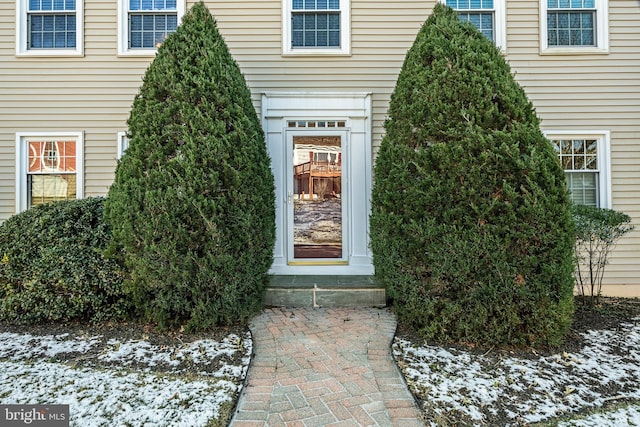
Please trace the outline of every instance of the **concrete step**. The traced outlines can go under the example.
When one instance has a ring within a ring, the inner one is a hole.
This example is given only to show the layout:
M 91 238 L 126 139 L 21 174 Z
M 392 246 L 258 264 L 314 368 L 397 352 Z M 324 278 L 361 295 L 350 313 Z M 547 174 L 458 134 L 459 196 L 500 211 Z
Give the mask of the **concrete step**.
M 309 307 L 382 307 L 386 305 L 385 289 L 376 283 L 373 276 L 310 276 L 294 275 L 288 276 L 280 275 L 272 277 L 265 296 L 265 305 L 270 306 Z

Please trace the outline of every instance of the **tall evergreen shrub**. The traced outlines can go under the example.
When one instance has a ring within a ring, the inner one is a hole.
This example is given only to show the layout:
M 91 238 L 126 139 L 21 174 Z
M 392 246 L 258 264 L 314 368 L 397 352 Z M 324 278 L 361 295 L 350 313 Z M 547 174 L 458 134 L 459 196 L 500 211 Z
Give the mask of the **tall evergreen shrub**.
M 376 160 L 371 221 L 371 239 L 376 275 L 385 284 L 399 319 L 419 331 L 425 339 L 446 342 L 471 342 L 485 344 L 557 344 L 569 326 L 573 312 L 572 281 L 573 228 L 563 172 L 550 144 L 541 133 L 535 112 L 525 93 L 512 76 L 510 68 L 495 45 L 470 24 L 461 22 L 452 8 L 438 4 L 422 28 L 407 55 L 391 99 L 384 137 Z
M 275 230 L 274 183 L 264 137 L 246 82 L 217 28 L 215 20 L 203 3 L 199 2 L 186 13 L 179 28 L 165 40 L 147 71 L 128 120 L 130 145 L 117 168 L 115 180 L 109 191 L 105 214 L 113 229 L 114 243 L 111 248 L 123 256 L 131 274 L 127 288 L 140 311 L 146 318 L 164 326 L 186 325 L 190 330 L 201 330 L 211 326 L 245 321 L 260 308 L 272 258 Z

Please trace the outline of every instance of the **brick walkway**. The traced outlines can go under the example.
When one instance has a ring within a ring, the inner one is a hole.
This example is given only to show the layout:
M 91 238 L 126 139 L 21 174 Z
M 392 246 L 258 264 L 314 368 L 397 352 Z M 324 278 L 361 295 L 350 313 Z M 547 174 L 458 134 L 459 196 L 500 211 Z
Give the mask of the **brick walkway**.
M 279 307 L 266 310 L 251 322 L 255 356 L 249 368 L 247 385 L 242 393 L 230 427 L 266 426 L 270 427 L 287 426 L 291 427 L 330 426 L 381 426 L 418 427 L 423 426 L 418 408 L 390 354 L 390 346 L 396 327 L 395 317 L 387 309 L 347 308 L 283 308 Z

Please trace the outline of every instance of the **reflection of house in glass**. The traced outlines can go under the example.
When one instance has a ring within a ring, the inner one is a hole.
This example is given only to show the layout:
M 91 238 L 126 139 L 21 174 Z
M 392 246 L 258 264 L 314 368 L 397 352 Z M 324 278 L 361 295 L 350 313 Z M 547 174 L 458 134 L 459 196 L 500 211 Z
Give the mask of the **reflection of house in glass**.
M 59 200 L 76 199 L 76 141 L 33 140 L 28 143 L 28 172 L 27 176 L 28 206 Z
M 341 187 L 342 165 L 341 136 L 294 136 L 293 170 L 294 194 L 295 199 L 293 213 L 294 259 L 326 258 L 342 259 L 342 210 Z
M 341 191 L 342 158 L 341 149 L 341 140 L 339 136 L 295 136 L 294 141 L 294 191 L 296 198 L 305 199 L 322 199 L 330 197 L 340 197 Z

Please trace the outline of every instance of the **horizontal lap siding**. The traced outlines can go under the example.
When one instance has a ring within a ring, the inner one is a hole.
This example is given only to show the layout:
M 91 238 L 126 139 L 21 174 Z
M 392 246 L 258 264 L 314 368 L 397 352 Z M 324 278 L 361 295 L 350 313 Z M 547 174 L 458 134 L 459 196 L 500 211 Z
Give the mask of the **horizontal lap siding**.
M 517 78 L 534 104 L 541 119 L 543 129 L 554 130 L 611 130 L 611 143 L 612 198 L 613 208 L 629 214 L 637 229 L 620 240 L 611 256 L 611 262 L 606 269 L 604 293 L 640 296 L 640 56 L 640 3 L 623 0 L 609 1 L 609 35 L 610 53 L 602 55 L 539 55 L 539 19 L 537 2 L 510 1 L 508 7 L 508 59 Z
M 5 58 L 8 54 L 12 55 L 14 51 L 15 23 L 15 15 L 13 3 L 8 1 L 0 2 L 0 222 L 15 213 L 15 189 L 14 185 L 15 177 L 15 170 L 14 166 L 15 160 L 15 136 L 4 128 L 7 124 L 2 115 L 11 109 L 5 100 L 5 94 L 11 86 L 11 80 L 5 66 L 6 61 Z
M 117 57 L 117 1 L 85 1 L 85 56 L 81 58 L 15 58 L 15 1 L 0 2 L 0 161 L 0 221 L 15 212 L 14 199 L 15 131 L 85 131 L 85 194 L 91 195 L 105 194 L 114 176 L 117 132 L 125 130 L 129 109 L 151 58 Z M 538 0 L 509 0 L 507 7 L 507 58 L 542 119 L 543 129 L 610 130 L 614 208 L 632 215 L 639 230 L 621 240 L 612 258 L 606 280 L 613 285 L 640 285 L 640 203 L 640 167 L 640 54 L 640 4 L 626 0 L 610 0 L 610 53 L 605 55 L 539 56 L 539 19 Z M 282 13 L 280 0 L 229 1 L 210 0 L 205 2 L 217 20 L 219 28 L 251 87 L 256 108 L 260 111 L 260 93 L 274 91 L 328 91 L 371 92 L 374 153 L 381 142 L 389 99 L 406 53 L 415 39 L 415 35 L 434 6 L 435 1 L 351 0 L 351 57 L 281 57 Z
M 220 28 L 231 51 L 241 67 L 254 94 L 254 100 L 259 103 L 259 93 L 273 91 L 351 91 L 372 93 L 373 146 L 379 145 L 383 131 L 382 125 L 386 116 L 388 101 L 407 50 L 411 46 L 418 30 L 432 8 L 433 3 L 412 1 L 366 1 L 352 0 L 351 15 L 351 56 L 346 57 L 334 56 L 281 56 L 282 46 L 282 10 L 280 1 L 254 2 L 261 5 L 256 16 L 251 10 L 217 7 L 218 2 L 207 2 L 211 11 L 215 13 Z M 260 28 L 259 47 L 256 49 L 256 37 L 251 37 L 248 26 Z
M 76 58 L 44 57 L 15 57 L 15 2 L 1 2 L 3 22 L 9 16 L 10 34 L 0 40 L 0 91 L 0 150 L 10 150 L 12 176 L 0 185 L 10 188 L 10 192 L 0 190 L 0 221 L 15 213 L 15 132 L 83 132 L 85 145 L 84 160 L 85 196 L 105 195 L 113 178 L 116 160 L 117 132 L 125 130 L 129 110 L 150 58 L 116 58 L 117 39 L 116 2 L 96 2 L 84 0 L 84 57 Z M 4 174 L 7 169 L 1 165 L 0 174 Z M 4 162 L 5 156 L 1 156 L 0 165 Z M 2 31 L 9 27 L 3 23 Z

